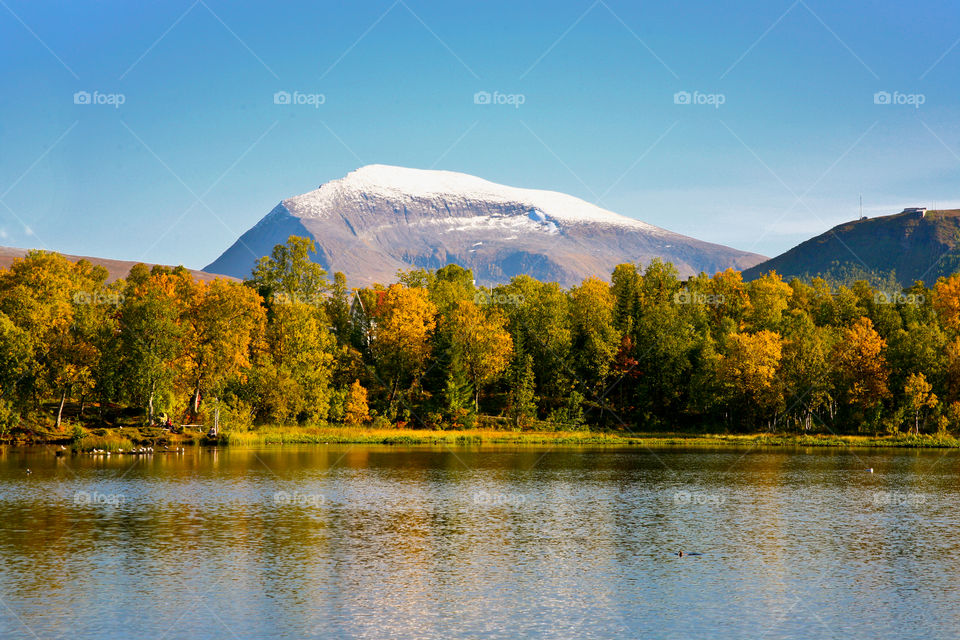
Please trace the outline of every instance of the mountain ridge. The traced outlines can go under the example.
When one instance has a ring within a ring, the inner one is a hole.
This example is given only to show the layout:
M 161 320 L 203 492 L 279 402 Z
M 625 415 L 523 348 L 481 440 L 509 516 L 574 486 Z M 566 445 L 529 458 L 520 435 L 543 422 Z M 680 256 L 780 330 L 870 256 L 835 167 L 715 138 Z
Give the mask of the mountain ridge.
M 129 274 L 130 268 L 139 263 L 145 264 L 149 269 L 157 264 L 138 261 L 131 261 L 100 257 L 65 254 L 61 254 L 67 259 L 73 262 L 81 260 L 86 260 L 92 264 L 104 267 L 108 272 L 108 281 L 112 282 L 120 278 L 125 278 Z M 24 257 L 31 249 L 0 246 L 0 267 L 8 269 L 16 259 Z M 234 277 L 223 274 L 213 273 L 203 270 L 187 269 L 197 280 L 208 281 L 219 278 L 234 280 Z M 172 268 L 176 265 L 159 265 Z
M 908 286 L 918 279 L 931 285 L 940 276 L 948 275 L 960 269 L 960 209 L 917 211 L 906 210 L 890 215 L 854 220 L 839 224 L 828 231 L 803 242 L 780 255 L 745 270 L 743 274 L 745 279 L 753 279 L 773 269 L 786 279 L 831 274 L 845 266 L 860 270 L 882 274 L 893 272 L 902 285 Z
M 571 286 L 592 275 L 607 278 L 615 265 L 622 262 L 645 262 L 657 256 L 674 263 L 683 276 L 733 267 L 741 269 L 762 262 L 763 256 L 694 239 L 609 211 L 568 194 L 500 185 L 469 174 L 378 165 L 368 165 L 301 195 L 283 200 L 204 270 L 246 277 L 256 260 L 293 234 L 313 238 L 319 247 L 314 259 L 329 271 L 344 271 L 352 284 L 392 281 L 398 269 L 438 268 L 452 262 L 473 270 L 479 284 L 500 284 L 521 273 Z

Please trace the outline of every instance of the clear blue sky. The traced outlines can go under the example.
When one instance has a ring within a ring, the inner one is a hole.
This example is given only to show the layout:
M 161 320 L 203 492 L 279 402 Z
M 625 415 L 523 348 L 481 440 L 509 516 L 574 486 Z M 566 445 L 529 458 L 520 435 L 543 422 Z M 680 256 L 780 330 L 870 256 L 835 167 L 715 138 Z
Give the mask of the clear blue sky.
M 203 267 L 279 202 L 371 162 L 462 171 L 507 184 L 568 192 L 623 214 L 696 237 L 772 255 L 855 215 L 861 191 L 866 214 L 887 213 L 909 205 L 960 205 L 960 4 L 955 0 L 908 2 L 788 1 L 641 3 L 621 0 L 561 2 L 383 0 L 327 2 L 0 0 L 0 244 Z M 274 104 L 277 91 L 324 95 L 322 106 Z M 523 95 L 523 105 L 473 103 L 477 91 Z M 121 93 L 123 105 L 74 103 L 79 90 L 108 102 Z M 723 104 L 675 104 L 674 94 L 685 90 L 698 100 Z M 878 90 L 906 104 L 875 104 Z

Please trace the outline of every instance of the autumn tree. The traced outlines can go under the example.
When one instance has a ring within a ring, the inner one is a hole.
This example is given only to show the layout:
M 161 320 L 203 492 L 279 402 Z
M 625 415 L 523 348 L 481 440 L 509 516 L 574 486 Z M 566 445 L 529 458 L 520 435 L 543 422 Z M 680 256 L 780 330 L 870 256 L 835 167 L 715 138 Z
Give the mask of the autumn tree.
M 483 388 L 498 378 L 505 370 L 509 364 L 513 349 L 513 339 L 505 327 L 507 322 L 506 317 L 495 308 L 488 307 L 482 308 L 471 301 L 459 301 L 446 320 L 453 340 L 451 347 L 453 360 L 462 367 L 472 386 L 474 394 L 473 401 L 475 411 L 479 411 L 479 399 Z
M 83 260 L 73 263 L 59 254 L 43 251 L 30 251 L 24 258 L 15 260 L 9 269 L 0 273 L 0 309 L 31 338 L 33 365 L 25 374 L 31 393 L 36 396 L 51 392 L 57 395 L 56 427 L 60 426 L 65 402 L 75 388 L 89 389 L 92 385 L 93 372 L 100 354 L 91 339 L 103 310 L 103 294 L 107 272 L 101 267 L 95 267 Z
M 368 422 L 370 418 L 367 397 L 367 390 L 361 385 L 359 380 L 356 380 L 350 387 L 344 404 L 345 420 L 348 424 L 353 424 L 358 425 Z
M 507 329 L 518 344 L 522 344 L 525 352 L 530 353 L 538 394 L 548 402 L 556 405 L 571 388 L 570 379 L 572 352 L 572 334 L 568 295 L 555 283 L 542 283 L 527 275 L 513 277 L 509 284 L 496 287 L 492 292 L 496 299 L 505 302 L 499 306 L 508 319 Z
M 774 270 L 769 273 L 765 274 L 749 283 L 748 288 L 750 303 L 750 309 L 747 315 L 747 321 L 753 330 L 778 330 L 782 319 L 783 313 L 787 308 L 793 290 Z
M 241 374 L 251 366 L 250 359 L 251 344 L 264 334 L 265 316 L 259 295 L 250 288 L 220 278 L 208 283 L 189 281 L 182 294 L 180 309 L 183 329 L 185 364 L 179 374 L 191 391 L 191 410 L 194 415 L 199 414 L 202 395 L 211 390 L 216 396 L 228 377 Z
M 831 354 L 837 392 L 853 408 L 865 412 L 877 409 L 882 401 L 890 395 L 888 384 L 889 373 L 884 353 L 887 343 L 874 329 L 870 320 L 863 316 L 850 327 L 843 330 Z
M 326 272 L 321 265 L 313 261 L 311 257 L 317 250 L 316 242 L 309 238 L 291 235 L 285 244 L 276 245 L 269 256 L 262 257 L 257 263 L 247 284 L 258 291 L 266 302 L 271 305 L 275 299 L 286 302 L 296 301 L 307 304 L 319 305 L 324 302 L 323 295 L 327 289 Z
M 907 402 L 906 408 L 914 414 L 914 431 L 919 436 L 919 424 L 922 411 L 927 408 L 934 408 L 938 405 L 939 401 L 937 397 L 932 391 L 932 387 L 927 381 L 923 373 L 911 374 L 907 379 L 904 390 L 904 394 Z
M 319 421 L 327 418 L 331 397 L 330 385 L 336 354 L 336 340 L 328 325 L 325 309 L 290 298 L 282 304 L 275 304 L 266 328 L 264 349 L 252 374 L 259 393 L 257 412 L 261 419 L 277 423 Z
M 751 418 L 772 417 L 782 406 L 782 388 L 777 377 L 782 355 L 782 345 L 779 333 L 766 330 L 762 330 L 752 334 L 743 333 L 730 335 L 726 342 L 726 350 L 720 366 L 721 376 L 734 407 L 740 408 L 741 415 Z
M 120 308 L 119 327 L 123 357 L 121 365 L 128 390 L 133 399 L 146 408 L 149 424 L 155 420 L 155 400 L 159 393 L 171 390 L 178 368 L 178 359 L 182 357 L 182 328 L 179 321 L 180 300 L 177 294 L 178 284 L 188 285 L 183 276 L 161 275 L 146 275 L 133 271 L 124 291 L 124 299 Z
M 830 381 L 832 334 L 828 328 L 818 327 L 806 311 L 796 310 L 785 317 L 783 321 L 784 328 L 781 370 L 786 405 L 789 411 L 806 430 L 812 429 L 814 417 L 819 415 L 824 407 L 832 412 L 834 400 Z
M 752 308 L 751 299 L 741 273 L 729 267 L 724 271 L 715 273 L 709 280 L 705 287 L 704 292 L 712 303 L 707 308 L 715 327 L 720 328 L 722 318 L 729 318 L 733 328 L 738 328 Z M 714 337 L 719 337 L 716 333 Z
M 19 422 L 23 403 L 21 383 L 24 376 L 28 373 L 32 363 L 32 346 L 29 335 L 21 329 L 4 313 L 0 311 L 0 435 L 6 435 L 9 430 Z
M 605 406 L 606 392 L 605 387 L 611 372 L 619 347 L 621 337 L 613 322 L 615 300 L 608 285 L 598 278 L 589 278 L 570 291 L 570 309 L 573 338 L 572 347 L 575 355 L 574 366 L 579 378 L 600 403 L 602 415 Z
M 414 386 L 426 368 L 428 359 L 432 353 L 430 337 L 436 326 L 436 305 L 429 300 L 428 292 L 422 288 L 411 288 L 395 283 L 384 290 L 376 292 L 376 305 L 373 311 L 372 341 L 370 347 L 378 365 L 389 378 L 389 389 L 388 406 L 391 411 L 401 385 Z

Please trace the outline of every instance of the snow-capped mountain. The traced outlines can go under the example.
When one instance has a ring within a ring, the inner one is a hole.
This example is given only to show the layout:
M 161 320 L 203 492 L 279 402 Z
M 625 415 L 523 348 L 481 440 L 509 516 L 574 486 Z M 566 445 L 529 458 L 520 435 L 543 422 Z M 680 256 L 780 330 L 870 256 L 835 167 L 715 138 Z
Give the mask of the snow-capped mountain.
M 398 270 L 414 267 L 438 268 L 453 262 L 473 270 L 478 284 L 501 283 L 520 273 L 570 286 L 594 275 L 607 279 L 616 263 L 647 262 L 657 256 L 674 263 L 684 277 L 698 272 L 750 267 L 766 259 L 762 256 L 689 238 L 603 209 L 575 197 L 557 192 L 509 187 L 460 173 L 370 164 L 313 191 L 284 200 L 204 270 L 246 278 L 257 260 L 292 235 L 311 236 L 319 246 L 315 259 L 330 272 L 344 271 L 351 285 L 393 282 Z

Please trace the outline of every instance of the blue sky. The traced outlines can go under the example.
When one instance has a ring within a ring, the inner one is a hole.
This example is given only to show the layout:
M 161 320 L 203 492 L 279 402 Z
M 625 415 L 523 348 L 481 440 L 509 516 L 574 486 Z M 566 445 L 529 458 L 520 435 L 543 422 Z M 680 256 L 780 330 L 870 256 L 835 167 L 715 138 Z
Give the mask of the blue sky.
M 960 5 L 954 1 L 886 2 L 785 1 L 640 3 L 623 1 L 544 2 L 387 0 L 374 2 L 110 1 L 0 0 L 0 244 L 136 260 L 205 266 L 283 198 L 305 192 L 364 164 L 381 163 L 462 171 L 509 185 L 565 191 L 615 211 L 706 240 L 773 255 L 856 215 L 860 192 L 868 215 L 894 212 L 905 206 L 960 206 Z M 482 90 L 520 104 L 475 104 L 474 95 Z M 304 104 L 274 104 L 277 91 L 299 94 Z

